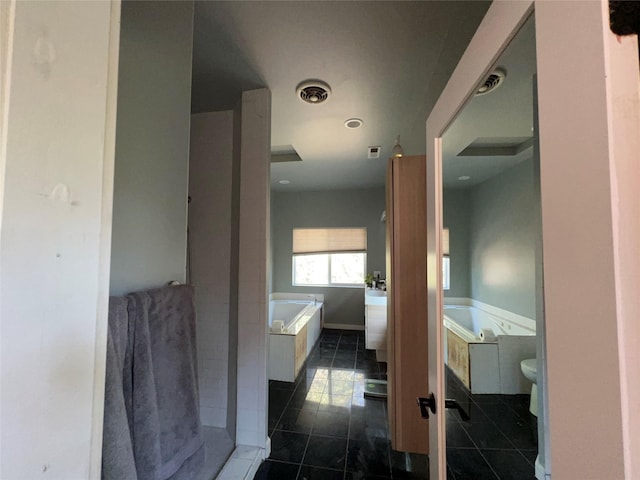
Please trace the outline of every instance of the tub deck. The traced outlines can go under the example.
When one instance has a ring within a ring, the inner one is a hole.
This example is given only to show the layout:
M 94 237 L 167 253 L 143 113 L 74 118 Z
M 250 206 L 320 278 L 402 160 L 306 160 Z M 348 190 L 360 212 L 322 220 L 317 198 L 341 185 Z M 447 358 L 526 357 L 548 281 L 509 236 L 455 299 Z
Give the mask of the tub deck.
M 495 394 L 512 394 L 529 393 L 530 385 L 520 370 L 520 361 L 527 358 L 535 358 L 536 352 L 535 321 L 487 305 L 487 310 L 469 305 L 445 305 L 443 322 L 445 326 L 445 363 L 460 380 L 472 393 Z M 488 341 L 484 341 L 480 336 L 481 331 L 486 332 Z

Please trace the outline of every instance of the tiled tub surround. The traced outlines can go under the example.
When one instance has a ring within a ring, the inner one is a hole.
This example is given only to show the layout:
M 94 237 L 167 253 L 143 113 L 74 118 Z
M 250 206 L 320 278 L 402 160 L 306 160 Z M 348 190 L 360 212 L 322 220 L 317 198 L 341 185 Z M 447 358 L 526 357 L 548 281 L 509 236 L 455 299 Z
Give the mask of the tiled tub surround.
M 255 479 L 302 480 L 347 479 L 428 479 L 428 458 L 422 455 L 406 454 L 391 449 L 388 431 L 386 401 L 363 398 L 364 378 L 386 379 L 386 364 L 375 361 L 375 352 L 364 350 L 364 332 L 323 330 L 320 340 L 294 383 L 271 381 L 269 387 L 269 434 L 272 439 L 271 457 L 263 463 Z M 528 395 L 473 395 L 448 371 L 448 397 L 456 398 L 471 414 L 471 422 L 460 422 L 454 413 L 447 412 L 448 480 L 534 480 L 533 465 L 537 452 L 535 418 L 528 413 Z
M 521 373 L 520 361 L 536 357 L 536 325 L 534 320 L 474 300 L 463 298 L 447 298 L 443 313 L 446 336 L 445 341 L 445 362 L 472 393 L 487 394 L 519 394 L 529 393 L 531 385 Z

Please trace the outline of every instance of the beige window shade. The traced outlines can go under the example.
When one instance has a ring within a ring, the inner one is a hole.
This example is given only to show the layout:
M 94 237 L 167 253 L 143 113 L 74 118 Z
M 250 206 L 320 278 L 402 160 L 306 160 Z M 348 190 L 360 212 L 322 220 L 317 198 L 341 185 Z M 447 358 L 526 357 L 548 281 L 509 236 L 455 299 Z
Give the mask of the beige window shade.
M 308 229 L 293 229 L 293 254 L 327 253 L 334 252 L 366 252 L 367 244 L 367 235 L 366 228 L 312 228 Z

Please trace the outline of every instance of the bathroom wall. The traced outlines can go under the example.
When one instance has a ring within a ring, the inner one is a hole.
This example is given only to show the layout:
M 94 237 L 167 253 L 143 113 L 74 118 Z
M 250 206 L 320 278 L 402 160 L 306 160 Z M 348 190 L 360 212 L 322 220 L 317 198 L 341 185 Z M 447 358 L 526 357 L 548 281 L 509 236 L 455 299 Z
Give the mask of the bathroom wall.
M 198 369 L 201 419 L 204 425 L 226 428 L 228 423 L 228 406 L 232 411 L 235 418 L 235 404 L 230 404 L 228 396 L 229 387 L 230 303 L 233 289 L 237 290 L 237 282 L 231 283 L 232 215 L 233 187 L 233 143 L 234 111 L 193 114 L 191 121 L 191 133 L 189 179 L 189 195 L 191 199 L 189 206 L 189 281 L 194 285 L 196 294 Z
M 118 64 L 119 3 L 104 2 L 1 2 L 0 7 L 0 71 L 3 77 L 0 92 L 0 151 L 0 349 L 0 479 L 46 478 L 50 480 L 100 478 L 107 321 L 107 304 L 116 92 L 115 78 Z
M 267 277 L 269 242 L 269 233 L 271 109 L 271 92 L 265 88 L 243 92 L 240 128 L 240 161 L 239 204 L 238 243 L 237 350 L 237 423 L 236 428 L 238 444 L 255 446 L 265 449 L 267 445 L 268 383 L 267 372 L 268 326 L 268 304 Z
M 535 243 L 540 234 L 539 223 L 533 220 L 538 218 L 539 205 L 534 200 L 533 169 L 533 161 L 529 159 L 472 189 L 470 193 L 470 234 L 471 298 L 531 318 L 536 319 L 535 248 Z
M 470 253 L 469 243 L 470 229 L 470 208 L 469 204 L 470 192 L 466 189 L 445 189 L 443 193 L 443 224 L 444 228 L 449 228 L 450 250 L 450 289 L 444 292 L 445 297 L 471 297 L 469 257 Z
M 368 236 L 367 241 L 367 273 L 378 269 L 385 277 L 385 233 L 386 223 L 380 223 L 381 214 L 385 209 L 385 188 L 381 187 L 368 189 L 322 191 L 314 192 L 272 192 L 273 283 L 272 292 L 321 293 L 325 295 L 325 322 L 356 327 L 364 327 L 364 293 L 362 288 L 314 287 L 292 287 L 292 228 L 305 227 L 366 227 Z
M 112 295 L 121 295 L 131 291 L 161 286 L 172 280 L 185 281 L 188 170 L 189 150 L 192 37 L 193 31 L 193 2 L 122 2 L 115 167 L 110 291 Z

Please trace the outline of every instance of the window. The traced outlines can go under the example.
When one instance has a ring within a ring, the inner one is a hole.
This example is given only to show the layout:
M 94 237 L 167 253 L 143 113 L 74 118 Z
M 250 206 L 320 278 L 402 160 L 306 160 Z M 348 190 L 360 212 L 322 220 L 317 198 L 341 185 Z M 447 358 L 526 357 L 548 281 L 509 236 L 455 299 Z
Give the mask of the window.
M 450 288 L 450 258 L 447 256 L 443 256 L 442 261 L 442 269 L 443 267 L 442 277 L 443 289 L 445 290 L 449 290 Z
M 313 229 L 293 229 L 293 285 L 304 286 L 363 286 L 366 269 L 366 228 L 315 228 Z
M 442 249 L 443 253 L 442 264 L 442 281 L 444 290 L 450 290 L 450 261 L 449 228 L 444 228 L 442 232 Z

